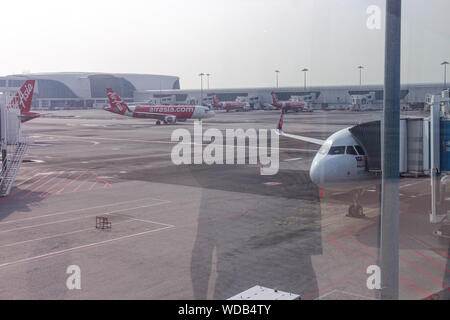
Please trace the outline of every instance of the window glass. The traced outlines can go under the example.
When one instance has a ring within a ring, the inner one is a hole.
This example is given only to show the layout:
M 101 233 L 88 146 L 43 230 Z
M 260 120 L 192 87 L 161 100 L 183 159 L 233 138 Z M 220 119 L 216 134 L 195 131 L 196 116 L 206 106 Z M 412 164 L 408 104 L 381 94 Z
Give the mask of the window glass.
M 352 146 L 347 146 L 346 149 L 346 154 L 353 155 L 357 155 L 357 153 L 354 147 Z
M 344 154 L 345 152 L 345 146 L 334 146 L 336 147 L 331 147 L 330 150 L 328 154 L 331 155 L 337 155 Z
M 21 87 L 25 81 L 26 80 L 9 80 L 9 87 Z
M 45 79 L 41 79 L 37 81 L 39 90 L 36 94 L 40 99 L 44 98 L 55 99 L 74 98 L 78 98 L 75 94 L 67 85 L 60 81 L 54 80 Z M 53 102 L 51 103 L 59 104 L 59 102 Z
M 89 76 L 90 83 L 91 95 L 94 98 L 99 98 L 106 97 L 106 88 L 111 88 L 118 94 L 123 98 L 131 98 L 136 90 L 133 84 L 124 78 L 112 75 L 105 75 L 100 74 Z

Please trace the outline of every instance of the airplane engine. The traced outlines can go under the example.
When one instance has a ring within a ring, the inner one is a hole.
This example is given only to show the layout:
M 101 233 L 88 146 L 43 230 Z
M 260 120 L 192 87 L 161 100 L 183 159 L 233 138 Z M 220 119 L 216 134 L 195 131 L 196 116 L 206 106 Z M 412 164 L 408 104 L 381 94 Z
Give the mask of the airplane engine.
M 176 116 L 172 115 L 168 115 L 170 116 L 166 116 L 164 120 L 165 123 L 170 124 L 175 124 L 177 119 L 176 120 Z

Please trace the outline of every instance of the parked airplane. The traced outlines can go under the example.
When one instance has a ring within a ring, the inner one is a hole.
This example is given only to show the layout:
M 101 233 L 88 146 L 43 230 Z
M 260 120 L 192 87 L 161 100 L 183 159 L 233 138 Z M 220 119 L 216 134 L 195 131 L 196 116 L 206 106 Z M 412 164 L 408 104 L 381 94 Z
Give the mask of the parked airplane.
M 212 97 L 212 106 L 217 108 L 224 109 L 228 112 L 231 110 L 242 111 L 247 111 L 251 108 L 248 102 L 238 101 L 223 101 L 221 102 L 213 92 Z
M 8 104 L 7 107 L 9 109 L 20 109 L 20 117 L 22 123 L 31 120 L 35 118 L 40 117 L 40 113 L 30 112 L 35 82 L 35 80 L 27 80 Z
M 276 95 L 273 91 L 272 94 L 272 105 L 273 105 L 279 109 L 284 108 L 286 113 L 291 110 L 296 111 L 294 112 L 303 111 L 312 112 L 312 109 L 309 108 L 306 102 L 302 101 L 279 101 L 276 96 Z
M 310 168 L 310 177 L 313 183 L 326 190 L 341 190 L 355 191 L 352 205 L 349 207 L 348 216 L 356 217 L 363 216 L 363 208 L 359 201 L 365 187 L 376 184 L 376 176 L 366 170 L 366 154 L 364 150 L 353 137 L 348 128 L 337 131 L 325 140 L 318 139 L 285 133 L 282 128 L 285 111 L 283 107 L 277 130 L 276 130 L 279 135 L 320 145 L 321 147 L 314 158 Z
M 197 119 L 210 118 L 215 116 L 215 113 L 208 108 L 203 106 L 189 105 L 158 105 L 136 106 L 128 106 L 113 89 L 107 87 L 106 91 L 110 102 L 110 106 L 104 108 L 104 110 L 118 114 L 138 118 L 157 119 L 156 124 L 160 125 L 162 121 L 166 124 L 173 124 L 177 121 L 184 121 L 187 119 Z

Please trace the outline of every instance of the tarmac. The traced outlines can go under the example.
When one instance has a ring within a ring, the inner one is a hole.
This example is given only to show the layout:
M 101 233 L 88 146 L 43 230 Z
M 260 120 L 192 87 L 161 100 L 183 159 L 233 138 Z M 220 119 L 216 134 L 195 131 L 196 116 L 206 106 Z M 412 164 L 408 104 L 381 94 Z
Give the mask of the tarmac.
M 366 218 L 346 217 L 352 198 L 352 192 L 321 191 L 310 181 L 308 169 L 319 146 L 283 137 L 279 140 L 279 172 L 275 175 L 262 175 L 260 164 L 190 164 L 174 165 L 171 154 L 178 141 L 170 141 L 174 129 L 187 129 L 193 136 L 193 120 L 158 127 L 154 121 L 117 116 L 102 110 L 42 111 L 42 117 L 23 124 L 23 132 L 33 140 L 10 195 L 0 200 L 0 299 L 226 299 L 257 285 L 299 295 L 304 299 L 378 299 L 377 291 L 367 288 L 368 267 L 377 263 L 379 231 L 379 196 L 374 185 L 362 197 Z M 449 244 L 433 233 L 439 226 L 428 223 L 431 204 L 429 177 L 401 178 L 400 187 L 400 299 L 448 299 L 450 281 Z M 381 112 L 318 111 L 311 113 L 290 113 L 285 116 L 285 132 L 324 139 L 337 130 L 381 117 Z M 203 131 L 214 127 L 224 133 L 229 129 L 274 129 L 279 118 L 279 112 L 258 110 L 249 112 L 217 112 L 216 118 L 203 120 Z M 70 289 L 68 267 L 79 266 L 81 289 Z M 106 217 L 111 224 L 111 229 L 96 229 L 96 217 Z

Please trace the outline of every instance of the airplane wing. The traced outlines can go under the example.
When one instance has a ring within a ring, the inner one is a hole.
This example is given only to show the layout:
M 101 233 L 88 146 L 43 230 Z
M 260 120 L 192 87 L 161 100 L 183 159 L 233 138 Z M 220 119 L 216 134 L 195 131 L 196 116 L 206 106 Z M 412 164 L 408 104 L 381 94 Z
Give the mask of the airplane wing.
M 279 135 L 299 140 L 315 144 L 322 145 L 325 143 L 325 140 L 322 140 L 308 137 L 304 136 L 295 135 L 286 133 L 284 133 L 282 129 L 285 110 L 283 107 L 282 110 L 280 118 L 276 132 Z
M 316 139 L 304 136 L 294 135 L 285 133 L 282 131 L 276 130 L 277 134 L 287 137 L 315 144 L 322 145 L 325 143 L 325 140 Z

